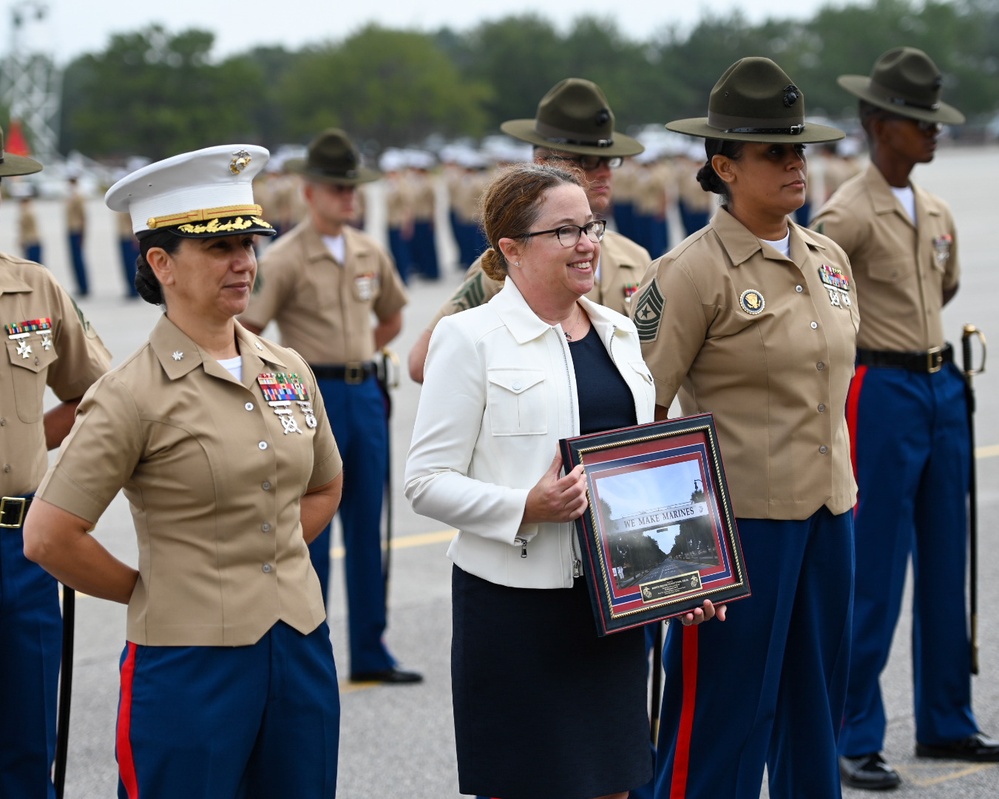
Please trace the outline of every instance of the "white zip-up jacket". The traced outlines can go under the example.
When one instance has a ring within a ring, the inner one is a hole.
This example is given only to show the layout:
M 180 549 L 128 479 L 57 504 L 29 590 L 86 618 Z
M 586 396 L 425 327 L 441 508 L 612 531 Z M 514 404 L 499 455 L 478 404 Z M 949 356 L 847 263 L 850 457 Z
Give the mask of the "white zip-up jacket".
M 551 326 L 534 314 L 513 282 L 508 279 L 502 291 L 486 304 L 442 319 L 433 332 L 405 478 L 405 493 L 416 511 L 458 529 L 447 554 L 460 569 L 500 585 L 529 588 L 571 588 L 579 559 L 573 523 L 521 524 L 529 490 L 539 481 L 558 452 L 559 439 L 579 434 L 579 412 L 573 364 L 561 326 Z M 638 423 L 653 421 L 655 399 L 652 377 L 642 358 L 636 328 L 629 318 L 584 298 L 579 299 L 608 352 L 632 392 Z

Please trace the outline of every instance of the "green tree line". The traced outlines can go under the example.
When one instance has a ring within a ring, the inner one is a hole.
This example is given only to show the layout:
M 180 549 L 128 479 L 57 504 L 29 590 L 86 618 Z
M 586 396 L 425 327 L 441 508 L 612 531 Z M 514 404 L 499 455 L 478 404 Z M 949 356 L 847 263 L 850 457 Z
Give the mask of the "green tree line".
M 173 33 L 159 26 L 111 37 L 105 51 L 78 56 L 64 68 L 60 149 L 107 160 L 137 154 L 154 158 L 227 140 L 257 142 L 273 148 L 283 143 L 304 143 L 325 126 L 342 126 L 369 150 L 423 143 L 429 136 L 478 138 L 496 132 L 503 119 L 533 116 L 538 99 L 557 81 L 570 75 L 594 80 L 607 92 L 621 129 L 703 114 L 710 89 L 723 70 L 740 56 L 765 55 L 779 62 L 804 91 L 809 114 L 852 119 L 856 102 L 834 81 L 840 73 L 867 74 L 876 58 L 888 48 L 906 43 L 927 50 L 946 75 L 945 97 L 972 118 L 993 113 L 999 105 L 999 8 L 993 0 L 875 0 L 865 3 L 825 5 L 808 21 L 775 18 L 753 25 L 740 15 L 704 15 L 689 31 L 667 25 L 640 42 L 622 35 L 612 17 L 580 16 L 564 34 L 541 15 L 511 16 L 459 32 L 446 27 L 430 34 L 369 25 L 339 42 L 325 42 L 294 51 L 278 47 L 262 47 L 222 59 L 213 58 L 214 34 L 197 28 Z

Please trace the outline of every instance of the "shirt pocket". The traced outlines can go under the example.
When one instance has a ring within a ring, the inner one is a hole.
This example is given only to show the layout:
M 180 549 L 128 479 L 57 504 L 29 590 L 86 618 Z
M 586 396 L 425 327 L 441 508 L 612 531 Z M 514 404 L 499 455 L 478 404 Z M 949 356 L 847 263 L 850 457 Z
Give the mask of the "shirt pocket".
M 18 417 L 23 423 L 36 423 L 42 418 L 48 367 L 54 363 L 58 357 L 50 338 L 46 349 L 42 338 L 32 335 L 24 339 L 6 341 L 14 402 Z
M 879 282 L 895 284 L 902 282 L 908 278 L 912 271 L 912 259 L 904 255 L 876 257 L 870 261 L 869 274 L 871 279 Z
M 540 370 L 508 369 L 489 369 L 488 374 L 487 404 L 490 420 L 490 431 L 493 436 L 542 435 L 547 434 L 547 404 L 545 374 Z

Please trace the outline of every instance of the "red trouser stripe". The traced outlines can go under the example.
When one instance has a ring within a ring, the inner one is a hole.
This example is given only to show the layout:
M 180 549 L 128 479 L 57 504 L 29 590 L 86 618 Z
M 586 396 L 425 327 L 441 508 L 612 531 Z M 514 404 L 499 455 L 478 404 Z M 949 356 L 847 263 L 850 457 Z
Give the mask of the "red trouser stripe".
M 683 627 L 682 658 L 683 695 L 681 702 L 681 712 L 674 757 L 670 799 L 681 799 L 685 798 L 690 762 L 690 752 L 695 710 L 698 667 L 698 626 Z
M 855 478 L 857 473 L 856 469 L 857 459 L 856 450 L 857 444 L 858 410 L 863 381 L 868 367 L 863 365 L 858 365 L 848 391 L 846 414 L 850 438 L 851 460 Z
M 129 799 L 138 799 L 139 793 L 134 761 L 130 740 L 130 725 L 136 648 L 136 644 L 129 642 L 127 646 L 127 654 L 121 669 L 121 691 L 116 738 L 116 749 L 120 779 L 127 792 Z

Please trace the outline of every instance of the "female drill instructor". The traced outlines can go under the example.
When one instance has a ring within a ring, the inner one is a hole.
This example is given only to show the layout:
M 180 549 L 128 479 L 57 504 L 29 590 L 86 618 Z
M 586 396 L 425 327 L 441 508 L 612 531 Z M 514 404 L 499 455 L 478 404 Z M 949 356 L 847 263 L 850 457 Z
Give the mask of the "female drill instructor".
M 788 220 L 807 196 L 804 144 L 840 139 L 841 131 L 805 122 L 803 95 L 784 72 L 768 58 L 744 58 L 725 71 L 711 92 L 708 117 L 670 122 L 668 129 L 705 138 L 707 160 L 697 175 L 702 187 L 724 198 L 709 224 L 649 266 L 633 311 L 644 355 L 656 382 L 657 417 L 663 417 L 677 393 L 683 414 L 714 413 L 753 595 L 738 605 L 726 624 L 692 628 L 671 627 L 664 655 L 666 678 L 658 752 L 656 797 L 757 798 L 766 765 L 772 797 L 840 797 L 836 739 L 845 697 L 853 578 L 852 508 L 855 496 L 844 405 L 853 369 L 858 312 L 848 259 L 835 243 Z
M 105 196 L 110 209 L 130 212 L 141 250 L 136 284 L 144 300 L 166 307 L 147 344 L 99 381 L 83 398 L 75 425 L 41 487 L 25 527 L 25 552 L 63 582 L 89 594 L 128 604 L 127 643 L 122 656 L 117 741 L 120 797 L 331 797 L 335 792 L 339 718 L 337 679 L 318 579 L 310 564 L 307 542 L 329 522 L 339 501 L 341 460 L 314 379 L 301 357 L 247 332 L 234 319 L 245 308 L 255 276 L 254 236 L 273 232 L 253 201 L 251 182 L 269 157 L 262 147 L 237 145 L 211 147 L 150 164 L 116 183 Z M 117 560 L 88 533 L 120 488 L 129 499 L 138 539 L 139 571 Z
M 625 316 L 588 300 L 605 223 L 594 219 L 579 176 L 551 166 L 524 164 L 501 173 L 484 195 L 483 224 L 490 246 L 482 258 L 486 275 L 506 281 L 502 290 L 487 304 L 442 319 L 433 334 L 406 473 L 406 493 L 416 510 L 459 529 L 448 551 L 453 563 L 452 684 L 460 792 L 514 799 L 586 799 L 621 796 L 650 779 L 645 639 L 641 628 L 598 638 L 571 523 L 587 508 L 585 481 L 581 465 L 562 477 L 558 438 L 653 420 L 652 380 L 642 359 L 634 326 Z M 685 620 L 687 624 L 714 614 L 709 603 Z

